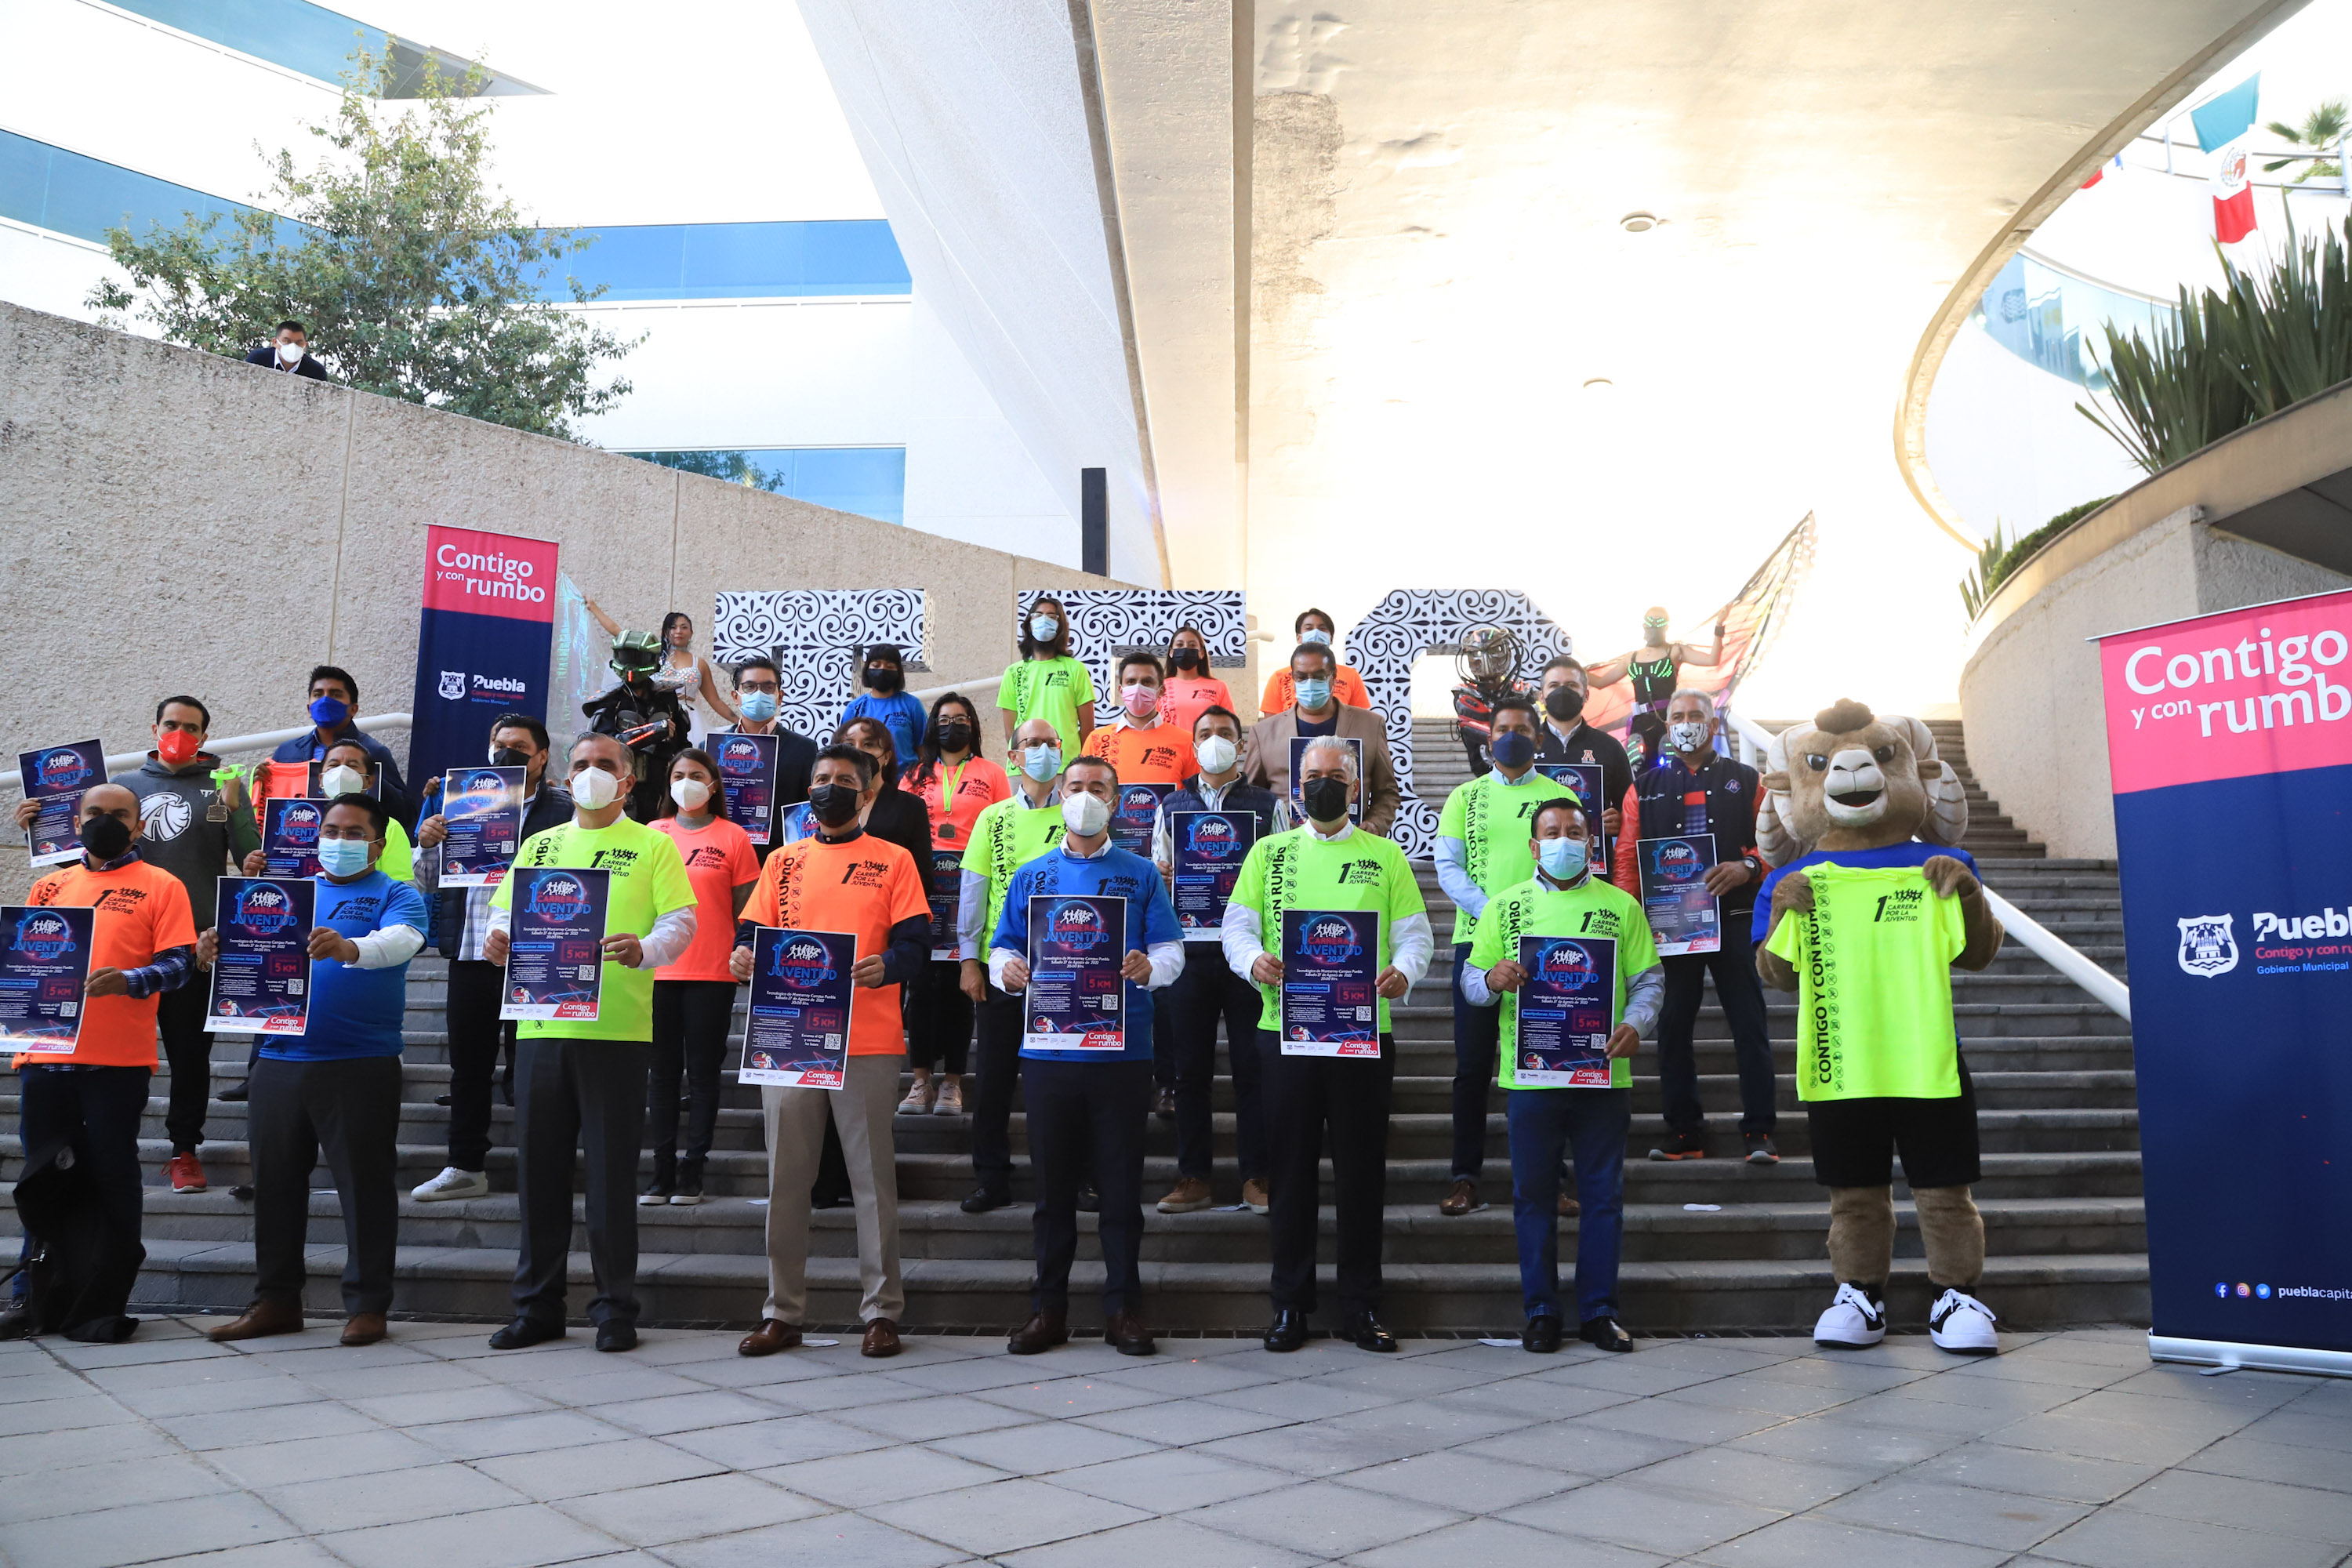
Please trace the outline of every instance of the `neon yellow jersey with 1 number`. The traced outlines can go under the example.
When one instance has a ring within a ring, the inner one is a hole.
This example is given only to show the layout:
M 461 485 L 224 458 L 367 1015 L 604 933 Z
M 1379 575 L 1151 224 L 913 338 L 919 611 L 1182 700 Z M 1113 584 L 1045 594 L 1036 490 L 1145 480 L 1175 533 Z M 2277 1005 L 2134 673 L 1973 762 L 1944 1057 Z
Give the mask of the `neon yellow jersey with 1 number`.
M 1612 982 L 1612 1026 L 1622 1022 L 1628 984 L 1660 963 L 1652 932 L 1640 906 L 1631 896 L 1593 876 L 1574 889 L 1560 889 L 1533 877 L 1496 895 L 1482 916 L 1466 961 L 1475 968 L 1488 970 L 1506 959 L 1517 960 L 1521 936 L 1606 938 L 1613 941 L 1617 965 Z M 1499 1082 L 1507 1089 L 1570 1088 L 1559 1084 L 1523 1085 L 1517 1081 L 1519 994 L 1514 991 L 1500 996 Z M 1611 1088 L 1631 1088 L 1631 1062 L 1618 1058 L 1611 1062 Z
M 1964 918 L 1958 899 L 1939 897 L 1916 868 L 1862 868 L 1830 864 L 1805 868 L 1815 898 L 1813 913 L 1783 915 L 1765 946 L 1794 967 L 1800 979 L 1796 1074 L 1801 1100 L 1809 1101 L 1873 1098 L 1950 1099 L 1960 1093 L 1949 965 L 1965 947 Z
M 1076 658 L 1066 655 L 1046 659 L 1023 659 L 1009 666 L 999 687 L 999 708 L 1012 712 L 1015 728 L 1034 719 L 1044 718 L 1053 724 L 1059 735 L 1065 762 L 1076 758 L 1080 749 L 1077 707 L 1097 700 L 1088 667 Z
M 1535 877 L 1531 821 L 1534 810 L 1547 799 L 1571 796 L 1569 788 L 1530 769 L 1516 784 L 1507 780 L 1498 769 L 1466 782 L 1451 792 L 1441 812 L 1439 835 L 1464 842 L 1465 868 L 1471 880 L 1492 898 Z M 1475 942 L 1481 918 L 1456 905 L 1453 940 L 1458 944 Z
M 1361 910 L 1380 913 L 1378 970 L 1391 965 L 1395 922 L 1427 911 L 1410 862 L 1391 840 L 1359 828 L 1336 840 L 1324 839 L 1304 826 L 1255 841 L 1238 873 L 1231 901 L 1259 914 L 1262 943 L 1265 952 L 1280 959 L 1284 910 Z M 1264 1002 L 1258 1026 L 1273 1032 L 1281 1029 L 1281 986 L 1259 984 Z M 1383 996 L 1378 1000 L 1378 1029 L 1391 1031 L 1391 1002 Z

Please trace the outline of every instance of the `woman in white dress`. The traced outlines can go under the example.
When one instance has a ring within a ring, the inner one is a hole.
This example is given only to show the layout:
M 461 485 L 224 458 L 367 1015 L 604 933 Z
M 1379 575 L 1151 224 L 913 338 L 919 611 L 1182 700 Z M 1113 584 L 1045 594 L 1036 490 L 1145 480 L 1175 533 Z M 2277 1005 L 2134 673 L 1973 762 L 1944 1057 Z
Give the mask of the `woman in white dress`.
M 663 620 L 660 637 L 666 651 L 663 668 L 653 677 L 655 686 L 674 693 L 687 710 L 690 723 L 688 745 L 702 746 L 708 731 L 702 706 L 695 700 L 697 695 L 729 724 L 740 723 L 740 716 L 723 695 L 708 662 L 692 649 L 693 623 L 684 613 L 672 611 Z M 608 636 L 618 637 L 624 629 L 592 599 L 584 599 L 585 607 Z

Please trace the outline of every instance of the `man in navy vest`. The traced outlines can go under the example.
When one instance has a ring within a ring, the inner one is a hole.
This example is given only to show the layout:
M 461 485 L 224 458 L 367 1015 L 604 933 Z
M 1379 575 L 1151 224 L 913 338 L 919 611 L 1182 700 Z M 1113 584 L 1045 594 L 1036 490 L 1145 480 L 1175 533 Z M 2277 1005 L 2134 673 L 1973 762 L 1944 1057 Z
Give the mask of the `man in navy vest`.
M 1268 1213 L 1255 1032 L 1263 1000 L 1255 986 L 1234 973 L 1223 959 L 1220 934 L 1225 900 L 1212 886 L 1208 909 L 1187 912 L 1180 903 L 1180 923 L 1184 925 L 1186 966 L 1171 991 L 1175 1057 L 1178 1182 L 1157 1207 L 1166 1214 L 1195 1212 L 1212 1206 L 1213 1146 L 1211 1105 L 1219 1019 L 1223 1019 L 1235 1102 L 1242 1200 L 1255 1214 Z M 1153 860 L 1175 893 L 1176 847 L 1180 834 L 1196 830 L 1175 814 L 1211 812 L 1250 816 L 1258 840 L 1294 826 L 1286 799 L 1244 781 L 1240 774 L 1241 722 L 1230 709 L 1211 704 L 1194 721 L 1192 742 L 1201 770 L 1163 800 L 1153 831 Z M 1236 844 L 1229 867 L 1237 870 L 1248 844 Z

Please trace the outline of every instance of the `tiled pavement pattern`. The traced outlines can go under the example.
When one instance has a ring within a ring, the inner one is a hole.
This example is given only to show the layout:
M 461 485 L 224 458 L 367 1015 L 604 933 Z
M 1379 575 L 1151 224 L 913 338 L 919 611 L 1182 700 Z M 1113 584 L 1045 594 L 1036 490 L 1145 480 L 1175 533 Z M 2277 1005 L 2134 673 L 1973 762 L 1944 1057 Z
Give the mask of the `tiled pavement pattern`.
M 618 1565 L 913 1568 L 963 1563 L 1228 1568 L 1342 1561 L 1372 1568 L 1590 1564 L 2194 1564 L 2271 1568 L 2343 1563 L 2352 1548 L 2352 1384 L 2252 1373 L 2213 1377 L 2149 1364 L 2137 1330 L 2013 1336 L 1998 1360 L 1956 1362 L 1917 1337 L 1832 1357 L 1799 1340 L 1647 1340 L 1629 1357 L 1577 1348 L 1550 1358 L 1458 1341 L 1411 1341 L 1392 1358 L 1321 1341 L 1283 1358 L 1246 1340 L 1166 1340 L 1157 1359 L 1123 1360 L 1096 1342 L 1016 1360 L 993 1338 L 914 1338 L 896 1361 L 862 1362 L 854 1344 L 742 1361 L 729 1332 L 655 1330 L 636 1354 L 597 1355 L 583 1336 L 522 1352 L 490 1352 L 483 1325 L 396 1324 L 391 1342 L 345 1352 L 332 1324 L 236 1348 L 212 1346 L 194 1320 L 151 1321 L 125 1346 L 0 1345 L 0 1551 L 18 1568 L 95 1568 L 171 1560 L 242 1568 L 486 1568 L 586 1561 Z

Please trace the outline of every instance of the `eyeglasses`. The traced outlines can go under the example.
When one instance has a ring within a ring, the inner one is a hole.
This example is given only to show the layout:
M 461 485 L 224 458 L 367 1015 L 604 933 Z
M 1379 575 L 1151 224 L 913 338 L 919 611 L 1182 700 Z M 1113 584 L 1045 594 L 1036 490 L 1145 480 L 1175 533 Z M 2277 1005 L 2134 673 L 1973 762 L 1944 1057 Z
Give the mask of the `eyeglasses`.
M 774 680 L 753 680 L 739 683 L 738 688 L 739 691 L 749 691 L 762 692 L 773 694 L 780 691 L 780 685 Z

